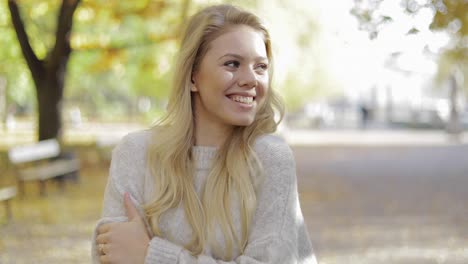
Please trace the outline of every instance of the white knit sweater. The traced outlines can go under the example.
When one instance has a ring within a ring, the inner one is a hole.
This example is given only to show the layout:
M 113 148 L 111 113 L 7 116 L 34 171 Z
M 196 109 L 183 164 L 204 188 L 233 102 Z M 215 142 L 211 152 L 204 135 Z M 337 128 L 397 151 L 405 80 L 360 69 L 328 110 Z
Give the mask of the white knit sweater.
M 255 150 L 265 171 L 265 180 L 258 189 L 257 198 L 257 206 L 251 227 L 248 243 L 242 256 L 238 248 L 234 247 L 232 260 L 228 262 L 217 259 L 208 246 L 201 256 L 194 257 L 182 245 L 188 242 L 191 237 L 190 227 L 184 216 L 184 211 L 182 207 L 171 209 L 162 215 L 160 225 L 163 237 L 153 236 L 148 247 L 145 264 L 204 264 L 227 263 L 258 264 L 263 263 L 286 264 L 295 263 L 314 264 L 316 261 L 301 211 L 298 196 L 294 158 L 288 145 L 281 139 L 272 135 L 266 135 L 258 139 L 255 145 Z M 93 263 L 99 263 L 98 251 L 95 240 L 97 227 L 103 223 L 127 221 L 123 199 L 124 192 L 129 192 L 139 212 L 143 215 L 141 205 L 150 201 L 154 187 L 154 180 L 146 170 L 146 153 L 151 131 L 141 131 L 127 135 L 113 151 L 110 173 L 104 195 L 102 218 L 98 221 L 93 235 L 92 248 L 92 257 Z M 194 176 L 194 184 L 199 195 L 202 186 L 209 171 L 211 162 L 216 154 L 216 148 L 195 146 L 192 150 L 196 169 Z M 233 223 L 240 237 L 241 225 L 239 211 L 232 207 Z M 222 232 L 218 229 L 216 237 L 220 246 L 224 248 Z

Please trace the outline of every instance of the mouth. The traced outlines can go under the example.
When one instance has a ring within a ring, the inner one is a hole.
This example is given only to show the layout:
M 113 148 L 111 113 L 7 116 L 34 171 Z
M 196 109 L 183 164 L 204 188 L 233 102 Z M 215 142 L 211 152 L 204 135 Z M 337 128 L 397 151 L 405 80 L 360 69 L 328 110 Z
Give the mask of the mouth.
M 233 95 L 229 95 L 228 98 L 233 101 L 236 102 L 247 105 L 252 105 L 255 100 L 255 96 L 247 96 Z

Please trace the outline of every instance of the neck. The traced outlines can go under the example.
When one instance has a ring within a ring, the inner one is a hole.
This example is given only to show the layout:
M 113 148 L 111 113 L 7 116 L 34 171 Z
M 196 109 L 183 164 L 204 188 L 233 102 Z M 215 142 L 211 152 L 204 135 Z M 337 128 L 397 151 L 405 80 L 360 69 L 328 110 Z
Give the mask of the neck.
M 195 146 L 207 146 L 220 147 L 225 141 L 229 135 L 232 129 L 232 126 L 221 126 L 217 124 L 209 122 L 205 122 L 202 120 L 196 120 L 195 125 Z
M 233 128 L 233 125 L 224 124 L 218 120 L 214 120 L 206 111 L 202 106 L 199 96 L 195 93 L 194 104 L 195 122 L 194 126 L 195 140 L 195 146 L 202 146 L 221 147 L 225 141 L 229 136 Z

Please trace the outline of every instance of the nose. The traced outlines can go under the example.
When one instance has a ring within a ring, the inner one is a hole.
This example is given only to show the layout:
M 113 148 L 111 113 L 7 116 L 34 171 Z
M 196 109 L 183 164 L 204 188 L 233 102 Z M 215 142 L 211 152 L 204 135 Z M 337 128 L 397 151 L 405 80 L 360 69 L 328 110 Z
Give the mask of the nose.
M 254 70 L 249 67 L 245 67 L 240 73 L 239 79 L 238 83 L 240 87 L 252 88 L 257 86 L 258 83 L 257 76 Z

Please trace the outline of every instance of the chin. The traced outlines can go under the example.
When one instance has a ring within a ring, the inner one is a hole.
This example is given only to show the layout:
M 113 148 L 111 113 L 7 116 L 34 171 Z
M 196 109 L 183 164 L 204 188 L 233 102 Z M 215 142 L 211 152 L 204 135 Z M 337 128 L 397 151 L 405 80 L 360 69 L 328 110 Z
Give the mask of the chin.
M 246 118 L 238 119 L 233 120 L 232 125 L 237 126 L 248 126 L 252 124 L 254 122 L 255 118 L 256 117 L 250 117 Z

